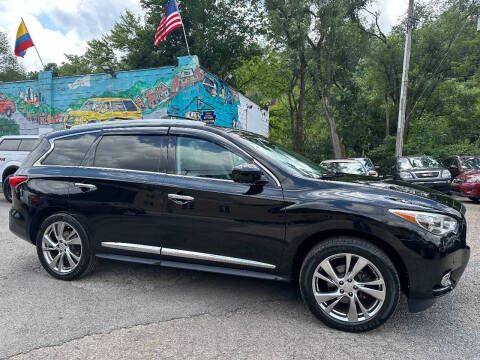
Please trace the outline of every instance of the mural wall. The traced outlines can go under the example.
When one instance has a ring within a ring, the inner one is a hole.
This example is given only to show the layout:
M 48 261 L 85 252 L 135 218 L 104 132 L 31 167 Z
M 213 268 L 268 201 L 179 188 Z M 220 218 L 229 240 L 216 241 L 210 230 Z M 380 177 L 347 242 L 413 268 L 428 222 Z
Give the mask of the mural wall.
M 115 78 L 107 74 L 92 74 L 70 77 L 53 77 L 52 72 L 40 72 L 38 80 L 6 83 L 0 83 L 0 136 L 14 134 L 38 134 L 79 124 L 104 121 L 114 119 L 158 119 L 170 116 L 185 117 L 216 125 L 245 129 L 268 136 L 268 111 L 263 109 L 221 81 L 214 75 L 202 69 L 196 56 L 178 57 L 178 66 L 117 72 Z

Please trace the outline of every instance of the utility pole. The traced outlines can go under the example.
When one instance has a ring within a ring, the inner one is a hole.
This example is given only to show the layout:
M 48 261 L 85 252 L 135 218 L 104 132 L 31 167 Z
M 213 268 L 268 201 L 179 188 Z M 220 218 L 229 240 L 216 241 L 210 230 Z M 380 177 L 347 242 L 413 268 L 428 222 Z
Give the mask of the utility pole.
M 404 140 L 404 132 L 406 113 L 407 88 L 408 86 L 408 74 L 410 58 L 411 46 L 411 42 L 412 30 L 414 22 L 414 0 L 409 0 L 408 14 L 407 21 L 407 31 L 405 43 L 401 89 L 399 109 L 398 121 L 395 157 L 402 156 Z

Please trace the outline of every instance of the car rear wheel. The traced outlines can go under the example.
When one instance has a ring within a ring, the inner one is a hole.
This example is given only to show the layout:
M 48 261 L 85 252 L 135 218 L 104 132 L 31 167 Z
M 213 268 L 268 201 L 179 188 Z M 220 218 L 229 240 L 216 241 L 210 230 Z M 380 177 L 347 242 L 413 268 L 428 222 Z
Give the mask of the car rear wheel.
M 398 304 L 400 292 L 400 282 L 394 266 L 386 254 L 378 248 L 370 243 L 359 239 L 347 237 L 337 237 L 322 242 L 313 248 L 306 257 L 302 266 L 299 279 L 302 298 L 313 313 L 325 324 L 336 329 L 352 332 L 359 332 L 371 330 L 380 326 L 392 315 Z
M 5 178 L 2 184 L 2 188 L 4 196 L 7 201 L 11 203 L 12 201 L 12 191 L 10 185 L 10 179 L 11 175 Z
M 480 202 L 480 198 L 470 197 L 469 198 L 470 200 L 476 203 Z
M 87 233 L 82 225 L 73 217 L 67 214 L 59 213 L 49 217 L 42 223 L 36 239 L 37 253 L 40 261 L 45 270 L 54 277 L 63 280 L 73 280 L 85 275 L 94 270 L 96 260 L 93 248 L 89 241 Z

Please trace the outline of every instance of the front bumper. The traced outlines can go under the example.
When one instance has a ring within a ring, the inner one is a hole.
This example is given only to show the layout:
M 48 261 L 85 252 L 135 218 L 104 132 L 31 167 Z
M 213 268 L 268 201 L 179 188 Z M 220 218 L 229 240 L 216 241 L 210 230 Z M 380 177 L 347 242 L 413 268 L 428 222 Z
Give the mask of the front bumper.
M 480 198 L 480 183 L 465 183 L 455 184 L 453 182 L 450 189 L 461 196 L 476 198 Z
M 408 301 L 409 312 L 420 312 L 430 307 L 434 302 L 436 298 L 450 293 L 457 285 L 468 263 L 470 256 L 470 249 L 467 245 L 465 248 L 456 250 L 443 258 L 427 265 L 417 271 L 416 276 L 410 279 L 410 289 Z M 448 286 L 442 286 L 441 281 L 444 275 L 451 271 L 451 284 Z
M 450 180 L 439 180 L 437 181 L 413 181 L 410 183 L 423 186 L 445 193 L 449 193 L 451 191 Z

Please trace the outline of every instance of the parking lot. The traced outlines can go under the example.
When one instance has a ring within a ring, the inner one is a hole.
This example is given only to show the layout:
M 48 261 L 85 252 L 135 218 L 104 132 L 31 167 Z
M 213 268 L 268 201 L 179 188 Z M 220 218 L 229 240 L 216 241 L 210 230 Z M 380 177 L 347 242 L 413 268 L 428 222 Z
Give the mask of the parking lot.
M 480 206 L 462 199 L 468 210 L 468 242 L 472 248 L 472 257 L 461 282 L 453 293 L 438 300 L 434 306 L 423 313 L 408 314 L 404 298 L 396 313 L 384 327 L 368 333 L 352 334 L 339 332 L 323 326 L 304 306 L 294 285 L 259 280 L 109 261 L 101 261 L 93 275 L 74 282 L 63 282 L 52 278 L 41 267 L 37 259 L 35 248 L 11 234 L 8 229 L 8 203 L 0 199 L 0 242 L 2 251 L 0 261 L 0 358 L 14 356 L 15 359 L 50 358 L 82 359 L 87 358 L 230 358 L 283 359 L 330 358 L 335 356 L 341 358 L 478 358 L 480 351 L 480 279 L 479 260 Z

